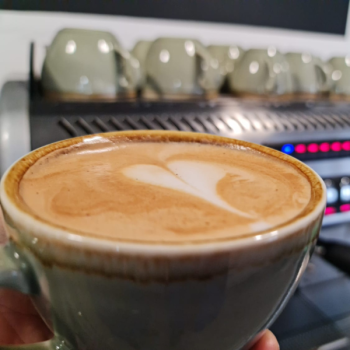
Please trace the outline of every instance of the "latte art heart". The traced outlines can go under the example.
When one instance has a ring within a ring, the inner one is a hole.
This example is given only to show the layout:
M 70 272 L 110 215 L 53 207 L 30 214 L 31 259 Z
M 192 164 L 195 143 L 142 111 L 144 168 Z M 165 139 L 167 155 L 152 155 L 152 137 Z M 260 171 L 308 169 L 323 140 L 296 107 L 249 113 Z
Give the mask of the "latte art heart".
M 77 145 L 50 153 L 29 168 L 20 183 L 19 194 L 28 209 L 43 220 L 87 236 L 100 237 L 110 240 L 124 240 L 161 243 L 212 240 L 245 235 L 273 228 L 296 217 L 310 201 L 311 187 L 306 177 L 295 167 L 274 157 L 261 154 L 253 150 L 207 144 L 180 142 L 155 142 L 148 140 L 135 141 L 101 138 L 97 137 Z
M 123 170 L 123 173 L 136 181 L 141 181 L 147 184 L 168 188 L 173 190 L 182 191 L 191 195 L 201 198 L 218 207 L 246 218 L 254 217 L 231 206 L 220 197 L 217 192 L 216 187 L 219 181 L 224 178 L 227 172 L 218 165 L 214 164 L 190 161 L 175 161 L 167 164 L 169 171 L 159 166 L 143 164 L 134 165 Z

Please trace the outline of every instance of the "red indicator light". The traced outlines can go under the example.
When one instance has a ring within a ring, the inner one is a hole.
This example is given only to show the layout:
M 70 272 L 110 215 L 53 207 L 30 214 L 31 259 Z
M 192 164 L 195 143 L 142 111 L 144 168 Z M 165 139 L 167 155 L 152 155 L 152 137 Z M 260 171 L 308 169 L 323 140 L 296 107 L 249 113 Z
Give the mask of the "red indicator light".
M 336 213 L 336 208 L 334 207 L 326 207 L 325 211 L 325 215 L 330 215 Z
M 310 144 L 309 144 L 307 148 L 310 153 L 317 153 L 319 148 L 318 144 L 314 143 Z
M 335 142 L 331 144 L 331 147 L 332 151 L 338 152 L 342 150 L 342 146 L 340 142 Z
M 341 212 L 345 212 L 350 211 L 350 204 L 344 204 L 340 206 L 340 210 Z
M 346 141 L 342 143 L 342 149 L 346 151 L 350 151 L 350 141 Z
M 305 153 L 307 149 L 305 144 L 299 144 L 295 146 L 295 152 L 300 154 Z
M 323 152 L 328 152 L 330 149 L 330 144 L 325 142 L 326 143 L 321 143 L 319 147 L 320 151 Z M 350 142 L 349 145 L 350 147 Z

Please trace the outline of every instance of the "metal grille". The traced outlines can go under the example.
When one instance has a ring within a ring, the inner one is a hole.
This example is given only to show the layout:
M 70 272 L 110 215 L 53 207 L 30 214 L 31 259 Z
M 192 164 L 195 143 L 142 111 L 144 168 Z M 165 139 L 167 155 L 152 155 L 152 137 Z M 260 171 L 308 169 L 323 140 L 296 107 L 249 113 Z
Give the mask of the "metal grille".
M 32 149 L 48 143 L 75 136 L 118 130 L 139 130 L 137 129 L 190 131 L 217 134 L 232 137 L 237 137 L 267 144 L 283 142 L 287 139 L 291 141 L 298 137 L 304 140 L 329 137 L 335 139 L 349 137 L 343 133 L 348 133 L 350 129 L 350 105 L 327 105 L 287 104 L 275 106 L 266 104 L 250 103 L 235 99 L 226 98 L 213 102 L 193 102 L 183 103 L 145 102 L 140 101 L 111 103 L 58 103 L 36 100 L 31 102 L 31 125 Z
M 159 129 L 215 133 L 225 133 L 240 134 L 244 132 L 305 132 L 350 129 L 350 115 L 342 114 L 286 113 L 257 112 L 245 113 L 239 113 L 220 113 L 208 115 L 202 114 L 198 115 L 194 114 L 179 115 L 177 114 L 145 115 L 141 116 L 137 115 L 119 116 L 82 116 L 68 119 L 64 117 L 59 118 L 59 126 L 65 130 L 70 136 L 77 136 L 83 133 L 87 134 L 117 130 Z
M 133 115 L 128 116 L 105 116 L 68 118 L 64 117 L 59 118 L 58 124 L 63 129 L 72 137 L 84 134 L 88 134 L 118 130 L 138 130 L 142 129 L 157 130 L 171 130 L 188 131 L 210 133 L 219 133 L 220 131 L 235 132 L 235 127 L 232 122 L 225 122 L 225 118 L 221 118 L 217 117 L 213 118 L 193 115 L 187 115 L 186 117 L 179 115 L 147 115 L 143 116 Z M 236 128 L 240 127 L 238 123 Z M 229 123 L 234 127 L 232 128 Z

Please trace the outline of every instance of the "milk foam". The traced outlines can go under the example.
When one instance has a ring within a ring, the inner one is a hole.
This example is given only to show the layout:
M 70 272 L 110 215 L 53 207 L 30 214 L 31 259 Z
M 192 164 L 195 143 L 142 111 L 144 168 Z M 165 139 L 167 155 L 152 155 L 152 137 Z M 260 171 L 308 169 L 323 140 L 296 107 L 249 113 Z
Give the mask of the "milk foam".
M 184 192 L 203 199 L 210 203 L 228 211 L 244 217 L 251 218 L 252 216 L 237 209 L 231 206 L 218 195 L 216 188 L 218 182 L 227 175 L 227 170 L 222 168 L 217 164 L 206 163 L 191 161 L 178 161 L 176 162 L 170 162 L 167 166 L 171 172 L 159 166 L 149 165 L 134 165 L 123 170 L 124 174 L 132 179 L 156 186 L 160 186 L 171 189 Z
M 167 242 L 192 241 L 207 239 L 218 239 L 249 234 L 272 228 L 288 220 L 292 219 L 302 211 L 310 200 L 311 187 L 305 176 L 297 169 L 281 160 L 252 151 L 213 145 L 181 142 L 118 142 L 104 138 L 101 142 L 97 139 L 93 142 L 80 144 L 65 150 L 55 151 L 44 157 L 32 166 L 23 177 L 20 186 L 20 195 L 29 209 L 44 220 L 56 225 L 65 227 L 84 235 L 103 237 L 107 239 Z

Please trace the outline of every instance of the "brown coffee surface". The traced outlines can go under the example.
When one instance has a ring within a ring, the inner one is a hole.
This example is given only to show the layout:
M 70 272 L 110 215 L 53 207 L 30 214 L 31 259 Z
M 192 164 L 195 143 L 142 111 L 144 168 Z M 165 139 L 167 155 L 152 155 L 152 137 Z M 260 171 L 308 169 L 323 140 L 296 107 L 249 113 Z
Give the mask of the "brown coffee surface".
M 158 142 L 143 140 L 132 141 L 96 137 L 66 148 L 54 151 L 40 159 L 27 170 L 20 183 L 19 194 L 28 211 L 45 221 L 83 235 L 113 240 L 153 242 L 190 242 L 221 239 L 228 237 L 239 237 L 273 228 L 295 218 L 309 203 L 311 196 L 311 186 L 305 175 L 293 165 L 279 159 L 242 146 L 206 144 L 185 142 Z

